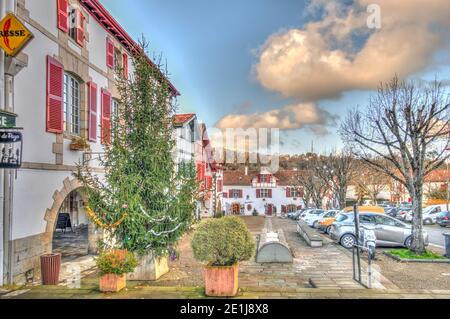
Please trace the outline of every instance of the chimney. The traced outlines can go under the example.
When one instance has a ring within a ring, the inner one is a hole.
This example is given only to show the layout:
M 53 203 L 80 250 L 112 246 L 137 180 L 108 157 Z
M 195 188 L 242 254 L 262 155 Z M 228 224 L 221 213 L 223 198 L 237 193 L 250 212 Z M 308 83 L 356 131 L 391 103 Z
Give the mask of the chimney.
M 248 176 L 248 166 L 245 166 L 245 176 Z

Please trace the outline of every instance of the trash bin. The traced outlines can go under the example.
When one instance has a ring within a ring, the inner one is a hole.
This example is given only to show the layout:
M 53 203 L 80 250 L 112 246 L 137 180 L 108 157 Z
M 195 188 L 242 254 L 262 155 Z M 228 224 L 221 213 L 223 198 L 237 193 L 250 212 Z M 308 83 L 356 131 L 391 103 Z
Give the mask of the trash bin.
M 59 276 L 61 264 L 61 254 L 48 254 L 40 256 L 41 265 L 41 269 L 42 285 L 58 285 L 59 281 Z
M 443 233 L 443 234 L 445 238 L 445 248 L 446 252 L 444 256 L 448 258 L 450 258 L 450 233 Z

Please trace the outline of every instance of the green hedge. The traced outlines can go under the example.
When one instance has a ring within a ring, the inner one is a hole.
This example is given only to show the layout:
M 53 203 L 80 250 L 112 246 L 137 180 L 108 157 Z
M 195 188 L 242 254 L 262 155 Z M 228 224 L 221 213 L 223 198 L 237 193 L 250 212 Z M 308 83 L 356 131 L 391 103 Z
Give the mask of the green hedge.
M 199 261 L 211 263 L 214 266 L 230 266 L 237 262 L 244 261 L 251 259 L 255 250 L 255 242 L 253 237 L 245 223 L 241 218 L 234 216 L 229 216 L 218 219 L 209 219 L 202 221 L 195 232 L 191 241 L 194 257 Z

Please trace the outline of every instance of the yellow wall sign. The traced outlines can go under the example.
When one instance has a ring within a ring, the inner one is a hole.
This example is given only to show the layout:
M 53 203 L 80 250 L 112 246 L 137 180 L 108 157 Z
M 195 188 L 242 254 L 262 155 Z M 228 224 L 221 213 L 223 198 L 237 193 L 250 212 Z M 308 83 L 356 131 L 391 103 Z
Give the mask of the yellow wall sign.
M 17 55 L 20 51 L 27 43 L 33 36 L 32 34 L 18 18 L 12 13 L 8 13 L 0 22 L 0 46 L 8 55 L 13 56 Z

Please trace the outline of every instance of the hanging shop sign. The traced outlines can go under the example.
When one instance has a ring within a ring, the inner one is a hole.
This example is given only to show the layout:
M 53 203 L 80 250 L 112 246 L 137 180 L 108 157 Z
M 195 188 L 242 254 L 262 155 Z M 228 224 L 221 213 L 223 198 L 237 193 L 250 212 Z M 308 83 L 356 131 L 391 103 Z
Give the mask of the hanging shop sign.
M 5 111 L 0 111 L 0 129 L 4 129 L 13 128 L 16 126 L 16 119 L 17 115 L 16 114 Z
M 22 133 L 15 131 L 0 131 L 0 168 L 16 169 L 21 167 L 22 161 Z
M 0 22 L 0 46 L 8 55 L 13 57 L 17 55 L 22 49 L 33 37 L 33 35 L 17 17 L 12 13 L 8 13 Z

